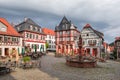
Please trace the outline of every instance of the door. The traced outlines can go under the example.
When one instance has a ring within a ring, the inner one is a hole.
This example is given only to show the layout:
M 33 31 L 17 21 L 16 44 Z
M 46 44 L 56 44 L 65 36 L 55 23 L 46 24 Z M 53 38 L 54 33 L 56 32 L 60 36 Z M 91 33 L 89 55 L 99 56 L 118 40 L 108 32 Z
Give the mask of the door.
M 92 55 L 96 57 L 98 53 L 97 50 L 97 48 L 93 48 Z
M 5 48 L 5 56 L 9 56 L 9 48 Z

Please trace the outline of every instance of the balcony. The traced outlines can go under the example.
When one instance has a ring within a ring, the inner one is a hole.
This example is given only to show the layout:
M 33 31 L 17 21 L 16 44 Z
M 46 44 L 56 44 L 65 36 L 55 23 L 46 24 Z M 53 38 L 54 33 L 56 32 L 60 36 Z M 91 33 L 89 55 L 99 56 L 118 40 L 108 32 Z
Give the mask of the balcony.
M 60 41 L 59 44 L 67 44 L 67 42 L 65 41 Z
M 16 42 L 8 41 L 0 41 L 0 45 L 18 45 L 19 43 L 20 42 Z
M 89 44 L 89 46 L 96 46 L 96 44 Z
M 67 44 L 74 44 L 74 41 L 67 41 Z

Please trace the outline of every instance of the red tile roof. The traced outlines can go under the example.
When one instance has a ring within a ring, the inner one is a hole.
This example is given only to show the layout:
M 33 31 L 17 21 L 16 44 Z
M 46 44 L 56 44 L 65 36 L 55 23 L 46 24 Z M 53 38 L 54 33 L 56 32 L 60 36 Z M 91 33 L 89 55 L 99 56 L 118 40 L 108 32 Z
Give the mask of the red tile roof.
M 83 29 L 87 28 L 91 28 L 97 35 L 103 39 L 104 34 L 92 28 L 90 24 L 86 24 L 83 28 Z
M 55 35 L 55 34 L 54 30 L 46 28 L 42 28 L 42 31 L 47 35 Z
M 18 37 L 22 36 L 15 30 L 13 26 L 11 26 L 9 22 L 5 19 L 4 18 L 0 18 L 0 22 L 4 24 L 7 28 L 7 31 L 6 32 L 0 31 L 0 34 L 5 35 L 16 36 L 20 36 Z
M 88 28 L 92 26 L 90 24 L 86 24 L 84 27 L 84 28 Z
M 117 37 L 114 39 L 119 40 L 120 40 L 120 37 Z

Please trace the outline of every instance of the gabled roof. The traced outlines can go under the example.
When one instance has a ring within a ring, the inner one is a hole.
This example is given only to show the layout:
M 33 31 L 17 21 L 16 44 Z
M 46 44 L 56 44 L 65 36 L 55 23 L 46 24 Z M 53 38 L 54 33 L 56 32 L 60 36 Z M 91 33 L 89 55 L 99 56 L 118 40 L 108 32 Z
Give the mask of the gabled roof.
M 103 39 L 104 34 L 92 28 L 90 24 L 86 24 L 83 28 L 83 29 L 87 28 L 91 28 L 97 35 Z
M 21 35 L 15 30 L 13 26 L 11 26 L 9 22 L 5 19 L 4 18 L 0 18 L 0 22 L 7 27 L 7 31 L 6 32 L 0 31 L 1 36 L 2 35 L 15 36 L 21 37 Z
M 86 24 L 83 28 L 91 28 L 91 25 L 90 24 Z
M 55 27 L 55 31 L 70 30 L 72 26 L 75 30 L 77 27 L 72 24 L 71 25 L 71 21 L 67 21 L 69 20 L 64 16 L 59 25 Z
M 42 27 L 40 26 L 31 19 L 29 18 L 25 18 L 25 20 L 19 24 L 15 26 L 15 27 L 18 32 L 23 31 L 25 30 L 34 32 L 41 33 L 42 33 L 42 29 L 41 32 L 40 31 L 39 29 Z M 34 27 L 33 28 L 33 30 L 30 30 L 30 26 Z M 35 27 L 39 28 L 38 29 L 36 32 Z M 17 29 L 19 26 L 19 30 Z
M 59 25 L 66 24 L 64 23 L 70 24 L 70 23 L 66 17 L 64 16 Z
M 54 35 L 55 37 L 55 33 L 54 30 L 46 28 L 42 28 L 42 31 L 47 35 Z

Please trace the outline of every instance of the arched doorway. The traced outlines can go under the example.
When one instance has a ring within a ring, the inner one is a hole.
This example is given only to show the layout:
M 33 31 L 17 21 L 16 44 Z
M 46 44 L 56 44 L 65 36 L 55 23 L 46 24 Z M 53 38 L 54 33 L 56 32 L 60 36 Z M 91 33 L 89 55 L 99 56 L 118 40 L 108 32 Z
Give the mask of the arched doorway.
M 97 55 L 97 48 L 93 48 L 92 53 L 92 55 L 96 57 Z
M 90 48 L 87 48 L 86 50 L 86 54 L 90 54 Z

